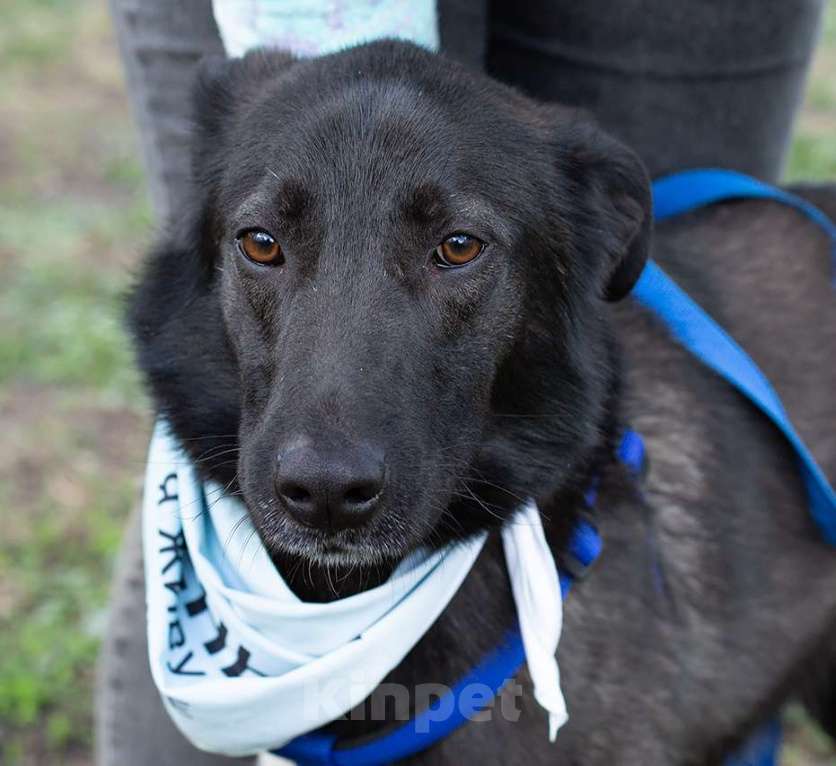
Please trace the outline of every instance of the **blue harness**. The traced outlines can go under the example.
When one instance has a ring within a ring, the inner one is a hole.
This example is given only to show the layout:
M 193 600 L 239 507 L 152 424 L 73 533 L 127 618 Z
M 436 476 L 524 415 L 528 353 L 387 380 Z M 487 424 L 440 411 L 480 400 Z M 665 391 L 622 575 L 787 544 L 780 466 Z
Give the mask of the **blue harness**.
M 836 494 L 792 425 L 774 388 L 742 348 L 654 263 L 649 261 L 632 292 L 633 298 L 656 315 L 685 348 L 741 392 L 774 423 L 795 451 L 807 494 L 810 512 L 827 542 L 836 546 Z M 506 635 L 500 644 L 450 690 L 448 699 L 440 698 L 409 720 L 360 745 L 343 744 L 335 735 L 320 731 L 300 736 L 275 752 L 304 766 L 376 766 L 391 763 L 425 750 L 484 710 L 484 702 L 462 692 L 473 684 L 483 684 L 497 694 L 505 683 L 516 675 L 526 660 L 520 633 L 515 628 Z M 831 253 L 836 270 L 836 227 L 824 213 L 801 198 L 736 172 L 720 170 L 691 170 L 661 179 L 653 183 L 654 213 L 657 222 L 722 200 L 752 198 L 773 200 L 793 207 L 823 229 L 831 239 Z M 568 548 L 568 566 L 560 570 L 561 591 L 565 599 L 575 578 L 593 564 L 603 547 L 600 535 L 592 524 L 582 519 L 574 529 Z M 755 733 L 744 749 L 726 762 L 726 766 L 775 766 L 781 739 L 780 725 L 776 720 Z M 637 477 L 644 463 L 644 446 L 638 433 L 627 430 L 620 441 L 616 456 Z M 584 500 L 589 509 L 595 504 L 595 488 L 589 489 Z M 450 715 L 437 716 L 439 709 L 451 710 Z

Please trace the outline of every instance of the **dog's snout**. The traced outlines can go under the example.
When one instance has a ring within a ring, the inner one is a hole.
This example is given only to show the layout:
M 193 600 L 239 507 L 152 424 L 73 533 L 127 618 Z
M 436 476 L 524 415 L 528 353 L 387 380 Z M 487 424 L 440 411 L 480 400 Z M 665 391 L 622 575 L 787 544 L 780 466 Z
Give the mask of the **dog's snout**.
M 294 447 L 280 452 L 277 461 L 275 484 L 278 498 L 290 515 L 305 526 L 336 530 L 360 526 L 370 519 L 379 503 L 383 491 L 385 470 L 383 457 L 380 452 L 367 445 L 346 447 L 339 450 L 321 450 L 312 445 Z

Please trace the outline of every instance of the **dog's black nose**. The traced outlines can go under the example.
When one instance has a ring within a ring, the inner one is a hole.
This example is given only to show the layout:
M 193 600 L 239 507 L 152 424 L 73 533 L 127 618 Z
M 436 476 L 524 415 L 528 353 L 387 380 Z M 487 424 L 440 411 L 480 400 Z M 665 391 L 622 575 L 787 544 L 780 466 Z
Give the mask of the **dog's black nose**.
M 384 483 L 384 463 L 382 454 L 367 446 L 353 446 L 331 451 L 320 451 L 311 446 L 298 446 L 279 453 L 275 484 L 278 497 L 286 509 L 297 521 L 308 526 L 334 530 L 360 526 L 370 519 L 382 495 Z

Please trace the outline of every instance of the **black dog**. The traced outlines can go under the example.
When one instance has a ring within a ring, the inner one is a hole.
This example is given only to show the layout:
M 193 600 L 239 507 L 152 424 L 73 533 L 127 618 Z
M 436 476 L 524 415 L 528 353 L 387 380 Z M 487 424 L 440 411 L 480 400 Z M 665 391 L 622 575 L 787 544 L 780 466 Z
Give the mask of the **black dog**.
M 626 297 L 648 257 L 652 214 L 647 176 L 635 155 L 572 112 L 544 105 L 405 43 L 381 42 L 304 63 L 274 52 L 208 66 L 198 89 L 194 205 L 151 257 L 130 304 L 140 363 L 157 403 L 203 474 L 241 495 L 275 563 L 305 599 L 329 600 L 381 582 L 408 551 L 499 527 L 527 495 L 537 498 L 558 559 L 591 476 L 601 477 L 598 520 L 607 548 L 593 574 L 568 599 L 560 653 L 571 721 L 550 745 L 543 716 L 526 695 L 521 719 L 471 723 L 417 759 L 422 762 L 609 764 L 714 764 L 797 689 L 803 671 L 836 624 L 836 554 L 819 543 L 791 457 L 771 427 L 725 384 L 700 367 Z M 781 391 L 792 415 L 826 470 L 836 468 L 832 399 L 836 374 L 824 351 L 836 347 L 826 248 L 814 226 L 770 202 L 725 205 L 661 228 L 654 255 L 753 354 Z M 454 601 L 389 681 L 452 683 L 497 643 L 515 616 L 500 548 L 494 535 Z M 653 465 L 642 486 L 635 486 L 610 456 L 625 423 L 644 433 Z M 349 736 L 376 730 L 381 721 L 334 722 L 334 730 Z M 834 210 L 836 195 L 816 200 Z

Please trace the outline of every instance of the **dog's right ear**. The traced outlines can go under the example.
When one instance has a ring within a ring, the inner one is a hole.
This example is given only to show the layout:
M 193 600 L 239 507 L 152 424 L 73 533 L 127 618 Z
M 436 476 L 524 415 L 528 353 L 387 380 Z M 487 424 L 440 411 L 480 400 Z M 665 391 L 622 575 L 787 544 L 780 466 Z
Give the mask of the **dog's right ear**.
M 591 260 L 603 256 L 601 281 L 598 288 L 602 297 L 610 301 L 618 301 L 628 294 L 641 274 L 649 255 L 653 219 L 650 181 L 644 165 L 635 152 L 598 127 L 591 119 L 576 113 L 568 120 L 562 110 L 554 113 L 563 115 L 557 150 L 560 166 L 569 186 L 567 191 L 573 208 L 573 224 L 582 234 L 579 238 Z
M 258 94 L 265 82 L 287 71 L 297 61 L 290 53 L 278 50 L 257 49 L 240 58 L 229 59 L 220 55 L 207 56 L 200 62 L 192 97 L 195 132 L 192 154 L 192 174 L 198 184 L 205 185 L 217 177 L 223 158 L 227 156 L 228 138 L 235 124 L 249 108 L 254 96 Z

